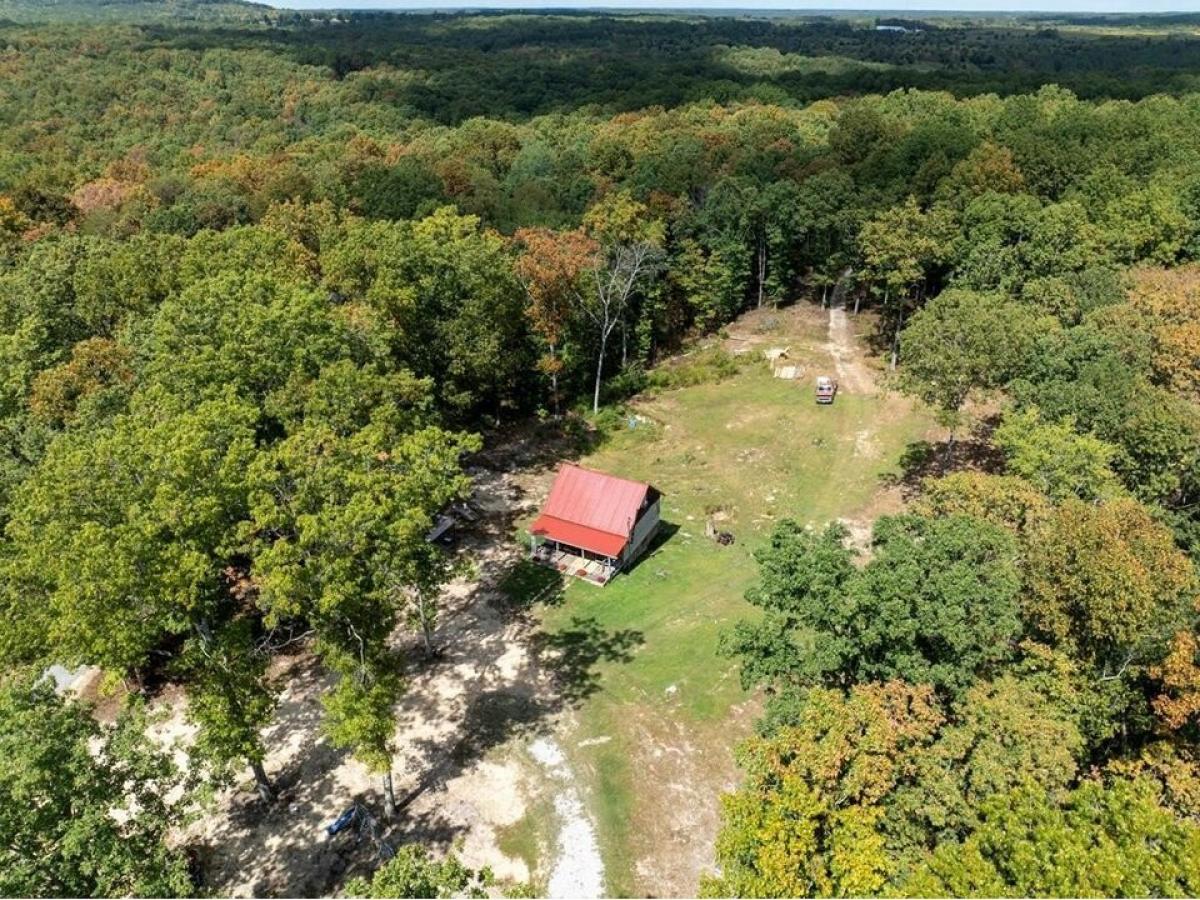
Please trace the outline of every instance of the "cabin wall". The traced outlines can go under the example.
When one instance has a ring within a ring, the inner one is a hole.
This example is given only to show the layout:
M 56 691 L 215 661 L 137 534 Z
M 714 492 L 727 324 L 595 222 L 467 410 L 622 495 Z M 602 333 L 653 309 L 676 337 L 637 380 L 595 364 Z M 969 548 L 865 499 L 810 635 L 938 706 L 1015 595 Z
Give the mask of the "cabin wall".
M 656 500 L 645 511 L 635 524 L 630 540 L 621 558 L 621 563 L 623 567 L 631 564 L 646 548 L 658 529 L 660 522 L 660 500 Z

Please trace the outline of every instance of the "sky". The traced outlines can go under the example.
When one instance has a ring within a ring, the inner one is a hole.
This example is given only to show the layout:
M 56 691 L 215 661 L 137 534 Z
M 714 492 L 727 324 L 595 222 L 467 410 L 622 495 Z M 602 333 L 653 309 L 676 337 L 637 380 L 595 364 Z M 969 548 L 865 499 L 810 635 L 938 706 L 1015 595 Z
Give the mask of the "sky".
M 1118 12 L 1200 12 L 1200 0 L 648 0 L 513 0 L 268 0 L 272 5 L 290 8 L 336 8 L 407 9 L 436 7 L 442 9 L 461 7 L 523 9 L 553 8 L 690 9 L 826 10 L 848 11 L 875 10 L 915 12 L 919 11 Z

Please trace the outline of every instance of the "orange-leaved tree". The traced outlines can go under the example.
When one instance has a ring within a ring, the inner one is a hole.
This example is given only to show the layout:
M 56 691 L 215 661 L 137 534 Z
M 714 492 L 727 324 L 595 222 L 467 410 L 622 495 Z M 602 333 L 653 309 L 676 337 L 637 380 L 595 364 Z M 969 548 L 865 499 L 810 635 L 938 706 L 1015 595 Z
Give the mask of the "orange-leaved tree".
M 556 231 L 544 228 L 522 228 L 515 233 L 515 240 L 523 247 L 515 265 L 515 272 L 525 289 L 529 300 L 527 312 L 534 329 L 546 345 L 546 351 L 539 360 L 538 368 L 551 379 L 552 407 L 556 417 L 559 413 L 558 377 L 563 365 L 558 352 L 585 274 L 596 267 L 599 255 L 600 245 L 580 229 L 569 231 Z

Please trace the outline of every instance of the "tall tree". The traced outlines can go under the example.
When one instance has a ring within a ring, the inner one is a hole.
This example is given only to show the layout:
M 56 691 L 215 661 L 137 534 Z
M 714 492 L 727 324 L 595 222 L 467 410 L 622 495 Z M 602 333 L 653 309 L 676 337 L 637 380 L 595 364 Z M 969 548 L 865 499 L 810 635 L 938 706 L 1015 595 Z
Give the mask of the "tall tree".
M 940 294 L 914 315 L 902 335 L 900 343 L 905 364 L 901 372 L 901 387 L 931 405 L 951 432 L 950 443 L 952 447 L 956 429 L 962 425 L 962 408 L 971 396 L 1000 388 L 1025 369 L 1035 349 L 1039 334 L 1056 325 L 1037 316 L 1027 308 L 1000 297 L 955 289 Z
M 539 369 L 551 379 L 552 406 L 555 416 L 559 414 L 559 376 L 563 366 L 559 353 L 584 274 L 596 268 L 600 245 L 581 230 L 565 232 L 528 228 L 516 231 L 515 239 L 523 248 L 515 266 L 516 272 L 524 287 L 529 300 L 527 311 L 533 328 L 546 344 L 547 352 L 539 362 Z
M 868 279 L 882 283 L 884 291 L 883 304 L 885 313 L 892 321 L 894 329 L 890 366 L 895 369 L 900 349 L 899 336 L 910 310 L 921 303 L 930 290 L 932 277 L 951 257 L 955 233 L 953 216 L 945 209 L 921 210 L 912 196 L 904 204 L 887 210 L 863 225 L 859 233 L 859 245 Z
M 597 361 L 593 395 L 593 413 L 599 412 L 600 392 L 609 339 L 616 326 L 624 324 L 631 296 L 639 285 L 654 273 L 662 256 L 663 227 L 661 223 L 650 219 L 646 207 L 626 193 L 609 194 L 587 212 L 584 218 L 585 230 L 601 247 L 588 273 L 590 286 L 577 295 L 580 309 L 596 328 Z
M 399 663 L 388 643 L 412 591 L 419 591 L 428 603 L 444 572 L 437 549 L 425 539 L 435 516 L 450 500 L 463 496 L 470 483 L 461 468 L 461 455 L 479 447 L 478 439 L 429 426 L 400 434 L 376 422 L 345 434 L 315 421 L 260 457 L 250 475 L 254 488 L 249 539 L 255 549 L 253 572 L 269 626 L 293 618 L 304 618 L 316 631 L 318 653 L 339 678 L 336 688 L 324 698 L 329 733 L 339 745 L 351 747 L 363 763 L 381 776 L 387 814 L 394 810 L 391 762 L 395 703 L 401 689 Z
M 5 838 L 0 843 L 0 892 L 11 897 L 66 896 L 190 896 L 194 891 L 184 853 L 168 841 L 171 830 L 182 823 L 181 806 L 166 799 L 181 781 L 169 754 L 145 739 L 146 717 L 136 710 L 126 712 L 115 725 L 100 725 L 87 706 L 57 697 L 50 682 L 10 676 L 0 683 L 0 824 Z
M 276 709 L 276 695 L 265 683 L 267 653 L 255 643 L 251 620 L 243 618 L 215 625 L 205 621 L 197 624 L 194 636 L 188 639 L 174 667 L 187 683 L 187 717 L 199 727 L 193 754 L 209 762 L 218 773 L 223 773 L 234 760 L 248 762 L 261 800 L 268 802 L 275 800 L 275 791 L 264 767 L 266 751 L 261 735 Z

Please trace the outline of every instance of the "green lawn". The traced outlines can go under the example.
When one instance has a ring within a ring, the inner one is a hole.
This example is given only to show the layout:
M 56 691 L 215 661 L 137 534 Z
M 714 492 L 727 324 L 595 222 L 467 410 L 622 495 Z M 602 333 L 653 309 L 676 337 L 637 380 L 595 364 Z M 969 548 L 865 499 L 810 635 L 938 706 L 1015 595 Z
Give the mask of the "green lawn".
M 756 359 L 724 381 L 687 387 L 637 401 L 634 408 L 659 426 L 616 433 L 583 463 L 596 468 L 652 483 L 663 492 L 664 541 L 632 570 L 602 588 L 571 581 L 561 602 L 539 610 L 546 633 L 577 653 L 590 679 L 581 686 L 572 754 L 596 816 L 612 893 L 642 893 L 634 863 L 655 848 L 651 831 L 663 799 L 653 781 L 663 777 L 645 766 L 647 732 L 670 735 L 681 723 L 691 752 L 724 760 L 748 723 L 727 721 L 732 706 L 746 699 L 738 682 L 736 666 L 716 653 L 719 632 L 751 610 L 741 597 L 756 573 L 751 553 L 781 517 L 820 524 L 837 517 L 861 515 L 908 443 L 924 435 L 932 420 L 897 397 L 840 396 L 831 408 L 815 405 L 810 380 L 788 382 L 771 378 L 765 364 Z M 716 507 L 727 516 L 718 526 L 735 534 L 735 545 L 723 548 L 704 536 L 706 512 Z M 712 787 L 711 804 L 716 805 L 719 784 Z

